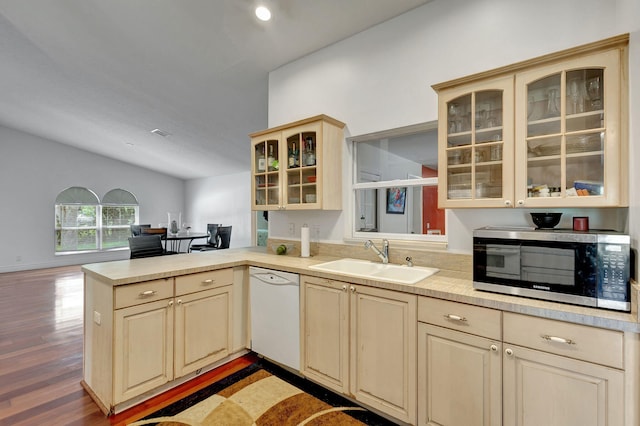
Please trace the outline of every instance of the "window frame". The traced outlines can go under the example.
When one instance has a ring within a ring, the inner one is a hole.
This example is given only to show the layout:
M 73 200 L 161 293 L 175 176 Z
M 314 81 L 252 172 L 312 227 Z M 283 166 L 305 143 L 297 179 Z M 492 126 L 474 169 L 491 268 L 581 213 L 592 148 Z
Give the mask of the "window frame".
M 435 177 L 424 178 L 415 176 L 409 176 L 405 179 L 384 180 L 373 182 L 358 183 L 357 144 L 361 142 L 368 142 L 388 138 L 395 138 L 424 132 L 437 131 L 437 120 L 374 133 L 361 135 L 347 138 L 348 148 L 352 152 L 351 175 L 348 209 L 348 229 L 345 240 L 355 242 L 360 242 L 369 239 L 385 239 L 399 241 L 405 241 L 409 244 L 430 244 L 439 247 L 448 245 L 448 231 L 444 235 L 430 234 L 388 233 L 382 232 L 363 232 L 357 230 L 356 209 L 358 205 L 358 190 L 367 189 L 373 189 L 380 190 L 395 187 L 407 187 L 407 188 L 437 186 L 439 178 Z M 448 230 L 448 216 L 445 209 L 445 229 Z
M 126 204 L 119 204 L 115 202 L 108 202 L 104 205 L 94 192 L 86 187 L 70 187 L 60 192 L 56 198 L 54 205 L 54 255 L 62 255 L 81 254 L 102 252 L 124 250 L 128 248 L 128 239 L 126 245 L 122 240 L 119 245 L 105 248 L 105 237 L 107 229 L 129 229 L 130 224 L 122 225 L 123 224 L 106 226 L 103 219 L 104 207 L 115 207 L 134 208 L 135 225 L 139 222 L 139 204 L 132 204 L 132 200 L 138 201 L 133 194 L 127 190 L 117 189 L 109 191 L 107 195 L 115 191 L 122 191 L 130 195 L 129 200 Z M 59 249 L 58 241 L 62 240 L 64 231 L 73 231 L 78 232 L 92 229 L 95 233 L 95 248 L 67 249 Z M 75 226 L 64 225 L 62 215 L 59 215 L 61 209 L 67 206 L 80 210 L 84 207 L 90 207 L 95 210 L 95 222 L 90 226 L 78 226 L 77 219 Z M 107 198 L 106 194 L 103 198 Z

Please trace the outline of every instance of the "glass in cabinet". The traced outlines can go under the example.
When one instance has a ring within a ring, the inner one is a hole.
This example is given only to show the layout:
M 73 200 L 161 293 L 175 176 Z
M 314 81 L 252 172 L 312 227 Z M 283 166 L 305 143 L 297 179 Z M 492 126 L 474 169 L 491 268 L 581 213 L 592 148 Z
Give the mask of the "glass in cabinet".
M 439 121 L 440 148 L 439 164 L 446 164 L 446 174 L 440 174 L 439 191 L 439 207 L 462 207 L 483 205 L 488 206 L 503 205 L 505 197 L 513 186 L 506 178 L 510 172 L 513 163 L 507 160 L 512 152 L 513 126 L 507 115 L 512 109 L 513 97 L 513 77 L 492 80 L 486 83 L 452 89 L 440 94 L 440 116 L 447 119 Z
M 286 136 L 287 163 L 286 172 L 286 203 L 290 206 L 296 205 L 301 206 L 312 205 L 317 206 L 318 200 L 317 182 L 318 178 L 318 172 L 316 152 L 320 127 L 318 124 L 311 124 L 295 129 L 291 129 L 293 133 L 285 132 Z
M 252 141 L 253 153 L 253 159 L 252 163 L 253 171 L 253 180 L 252 185 L 253 191 L 253 202 L 254 206 L 262 206 L 266 209 L 280 206 L 280 144 L 279 135 L 268 135 L 265 137 Z
M 521 172 L 516 175 L 516 197 L 518 206 L 534 207 L 551 206 L 613 206 L 623 204 L 622 189 L 624 171 L 620 133 L 621 88 L 620 75 L 620 54 L 618 50 L 604 52 L 521 73 L 516 76 L 516 89 L 517 105 L 522 105 L 521 114 L 516 117 L 516 164 Z

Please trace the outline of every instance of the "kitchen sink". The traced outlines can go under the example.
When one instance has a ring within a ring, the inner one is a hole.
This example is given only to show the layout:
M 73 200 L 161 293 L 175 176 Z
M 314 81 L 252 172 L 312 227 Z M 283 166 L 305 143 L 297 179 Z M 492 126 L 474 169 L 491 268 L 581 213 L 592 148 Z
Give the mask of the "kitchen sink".
M 438 272 L 439 269 L 434 268 L 414 266 L 410 267 L 406 265 L 386 264 L 364 260 L 346 258 L 309 266 L 310 269 L 343 274 L 345 275 L 369 279 L 386 282 L 406 284 L 414 284 Z

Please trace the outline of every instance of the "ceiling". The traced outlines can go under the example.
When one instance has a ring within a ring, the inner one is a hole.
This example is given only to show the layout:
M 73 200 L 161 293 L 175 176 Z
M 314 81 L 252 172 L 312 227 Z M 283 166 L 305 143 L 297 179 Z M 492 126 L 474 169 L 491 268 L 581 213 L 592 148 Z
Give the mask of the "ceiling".
M 0 0 L 0 125 L 16 129 L 95 153 L 184 179 L 230 174 L 249 170 L 249 133 L 263 129 L 267 126 L 268 73 L 285 64 L 392 18 L 431 0 L 265 0 L 260 3 L 271 5 L 273 20 L 261 23 L 252 15 L 257 0 L 33 0 Z M 150 132 L 157 128 L 169 135 L 165 137 Z

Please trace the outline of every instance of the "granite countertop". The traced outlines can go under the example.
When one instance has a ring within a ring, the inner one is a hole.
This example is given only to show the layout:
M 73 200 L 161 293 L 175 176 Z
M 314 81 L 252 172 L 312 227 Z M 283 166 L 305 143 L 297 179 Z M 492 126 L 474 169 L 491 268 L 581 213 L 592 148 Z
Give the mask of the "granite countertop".
M 413 285 L 382 282 L 310 269 L 309 266 L 337 259 L 331 256 L 315 256 L 308 258 L 288 255 L 280 256 L 266 252 L 264 246 L 224 250 L 98 263 L 83 265 L 82 270 L 87 274 L 107 282 L 115 286 L 236 266 L 256 266 L 336 280 L 437 298 L 518 313 L 588 325 L 638 333 L 640 333 L 640 326 L 637 315 L 637 299 L 633 297 L 631 313 L 618 312 L 486 292 L 473 289 L 471 273 L 447 270 L 442 269 L 437 273 Z M 638 294 L 638 287 L 634 284 L 634 294 Z

